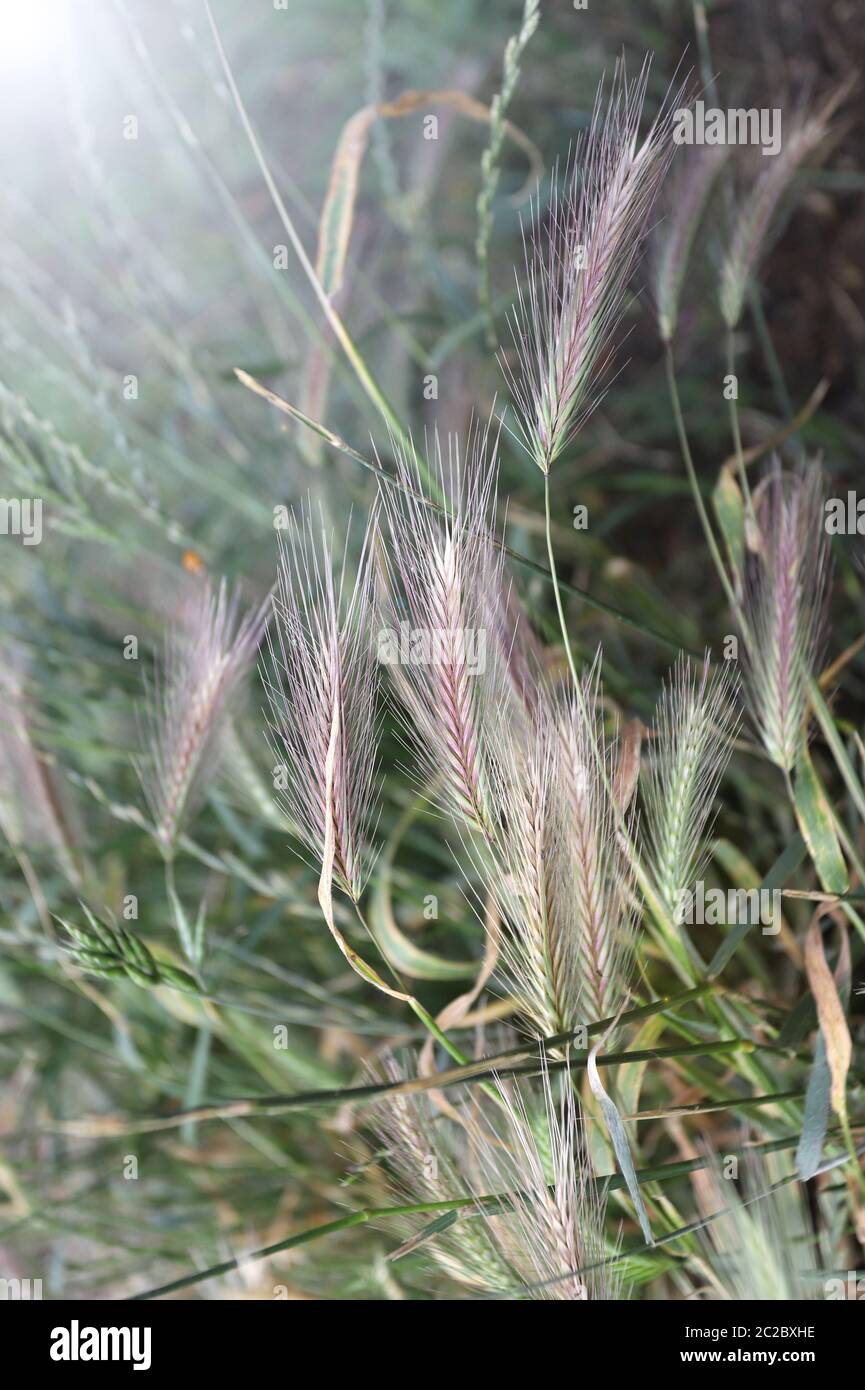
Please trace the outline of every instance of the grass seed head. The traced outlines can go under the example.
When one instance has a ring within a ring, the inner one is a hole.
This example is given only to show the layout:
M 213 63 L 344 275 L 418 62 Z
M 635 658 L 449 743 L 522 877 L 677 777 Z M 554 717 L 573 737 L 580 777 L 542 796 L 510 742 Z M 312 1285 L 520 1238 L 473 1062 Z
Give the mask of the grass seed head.
M 807 743 L 806 718 L 809 682 L 816 670 L 824 641 L 826 607 L 831 579 L 831 555 L 825 527 L 822 471 L 817 463 L 809 463 L 795 472 L 784 472 L 777 457 L 753 496 L 759 537 L 756 552 L 748 556 L 744 608 L 749 638 L 746 686 L 753 715 L 764 745 L 773 762 L 786 772 L 792 771 Z
M 702 844 L 713 812 L 714 803 L 740 721 L 737 697 L 738 677 L 730 665 L 712 670 L 707 657 L 701 669 L 696 669 L 688 659 L 680 658 L 670 675 L 657 705 L 649 767 L 643 781 L 646 855 L 660 898 L 672 921 L 679 922 L 684 894 L 691 890 L 700 870 Z
M 277 583 L 273 603 L 274 619 L 268 637 L 270 664 L 263 677 L 270 708 L 269 726 L 272 751 L 280 761 L 276 783 L 285 813 L 298 836 L 319 863 L 323 859 L 328 810 L 332 817 L 334 837 L 334 882 L 357 901 L 366 875 L 376 792 L 378 671 L 371 642 L 373 587 L 371 548 L 376 516 L 369 522 L 351 589 L 344 560 L 339 585 L 335 581 L 331 547 L 322 518 L 316 526 L 308 507 L 292 517 L 280 547 Z M 338 726 L 328 809 L 326 768 L 335 718 Z
M 527 288 L 519 289 L 511 324 L 517 361 L 516 371 L 505 368 L 513 393 L 519 432 L 532 458 L 546 474 L 591 410 L 591 389 L 610 361 L 611 337 L 621 313 L 626 287 L 638 259 L 652 209 L 672 158 L 671 122 L 676 102 L 668 97 L 642 142 L 638 134 L 650 69 L 647 59 L 637 79 L 628 80 L 623 61 L 617 64 L 608 96 L 600 86 L 588 131 L 580 140 L 559 184 L 554 173 L 546 225 L 525 241 Z
M 155 821 L 157 838 L 165 856 L 172 857 L 184 822 L 196 811 L 219 764 L 227 719 L 234 699 L 252 665 L 266 625 L 267 605 L 242 612 L 238 594 L 231 594 L 224 579 L 215 590 L 208 579 L 185 601 L 179 622 L 171 630 L 166 642 L 164 662 L 144 715 L 151 755 L 150 763 L 141 768 L 142 782 Z
M 779 207 L 793 180 L 802 167 L 824 143 L 829 131 L 829 118 L 842 94 L 838 94 L 813 116 L 799 111 L 787 124 L 780 153 L 769 160 L 736 211 L 731 240 L 721 267 L 720 305 L 724 321 L 731 330 L 740 320 L 750 279 L 760 259 Z

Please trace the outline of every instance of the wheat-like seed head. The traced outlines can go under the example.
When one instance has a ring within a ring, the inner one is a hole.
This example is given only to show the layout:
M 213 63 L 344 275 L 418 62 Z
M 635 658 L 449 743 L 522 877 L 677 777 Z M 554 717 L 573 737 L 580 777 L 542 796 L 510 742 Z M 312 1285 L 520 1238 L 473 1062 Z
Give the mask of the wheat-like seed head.
M 142 939 L 113 921 L 101 921 L 82 903 L 87 925 L 58 919 L 70 937 L 72 944 L 68 949 L 80 969 L 97 977 L 106 978 L 125 978 L 142 987 L 156 987 L 162 985 L 190 992 L 198 992 L 198 986 L 194 978 L 187 972 L 174 966 L 170 962 L 156 958 Z
M 435 1114 L 430 1097 L 423 1095 L 396 1095 L 379 1102 L 372 1110 L 371 1125 L 383 1149 L 389 1181 L 401 1203 L 449 1200 L 469 1192 L 456 1161 L 458 1149 L 448 1141 L 447 1122 Z M 458 1284 L 475 1292 L 504 1289 L 513 1281 L 510 1272 L 483 1225 L 478 1221 L 462 1219 L 427 1246 L 440 1268 Z M 392 1056 L 386 1056 L 383 1063 L 384 1077 L 395 1084 L 407 1078 L 406 1069 Z M 380 1079 L 377 1073 L 371 1072 L 373 1079 Z
M 612 798 L 614 748 L 605 735 L 601 710 L 600 660 L 584 677 L 581 701 L 571 693 L 558 714 L 557 771 L 563 818 L 563 869 L 559 891 L 576 940 L 580 1003 L 576 1011 L 589 1023 L 614 1015 L 625 1000 L 632 970 L 634 941 L 633 872 L 622 843 Z
M 828 120 L 837 98 L 815 115 L 796 114 L 787 125 L 780 153 L 769 160 L 748 194 L 736 211 L 733 235 L 721 269 L 720 305 L 725 322 L 731 330 L 737 325 L 741 316 L 749 281 L 759 260 L 779 205 L 799 169 L 825 141 L 829 129 Z
M 334 836 L 333 881 L 356 901 L 360 897 L 366 870 L 376 783 L 378 673 L 370 638 L 373 586 L 371 547 L 376 515 L 369 522 L 351 594 L 344 594 L 345 562 L 338 588 L 334 580 L 331 547 L 322 518 L 316 527 L 308 507 L 290 518 L 285 538 L 281 538 L 276 592 L 273 600 L 274 628 L 268 639 L 271 670 L 262 673 L 270 708 L 269 728 L 273 753 L 282 760 L 275 783 L 285 812 L 298 837 L 320 863 L 324 855 L 326 828 L 330 811 Z M 328 808 L 325 770 L 334 727 L 338 728 Z
M 215 592 L 208 580 L 185 601 L 180 620 L 167 637 L 163 667 L 144 716 L 151 748 L 151 766 L 141 768 L 143 786 L 154 818 L 158 840 L 165 855 L 172 856 L 184 820 L 196 810 L 219 763 L 223 731 L 231 703 L 253 662 L 266 625 L 267 605 L 241 613 L 238 594 L 231 595 L 223 579 Z
M 460 820 L 488 834 L 490 827 L 486 732 L 490 712 L 508 685 L 512 698 L 516 680 L 529 681 L 528 664 L 514 618 L 509 616 L 501 550 L 493 543 L 497 467 L 495 444 L 488 429 L 474 429 L 463 452 L 454 435 L 443 444 L 437 432 L 429 443 L 427 471 L 446 502 L 445 511 L 433 505 L 415 453 L 394 445 L 400 487 L 382 487 L 389 551 L 384 557 L 387 596 L 381 617 L 382 631 L 399 634 L 405 627 L 422 638 L 435 638 L 436 660 L 397 659 L 389 670 L 405 716 L 405 728 L 426 779 L 438 782 L 447 808 Z M 506 674 L 512 661 L 521 674 L 508 681 Z
M 514 372 L 503 362 L 513 393 L 520 434 L 535 463 L 547 474 L 589 411 L 591 385 L 609 362 L 611 334 L 620 315 L 626 286 L 637 261 L 654 201 L 673 155 L 670 127 L 675 102 L 666 101 L 642 143 L 637 140 L 649 69 L 648 59 L 636 80 L 628 81 L 623 62 L 617 63 L 608 99 L 600 85 L 589 129 L 565 169 L 561 191 L 553 178 L 547 226 L 525 241 L 527 288 L 519 289 L 511 324 L 518 366 Z
M 492 1216 L 482 1203 L 478 1205 L 493 1242 L 515 1275 L 523 1298 L 572 1301 L 609 1300 L 621 1297 L 621 1284 L 614 1266 L 608 1262 L 604 1238 L 604 1205 L 590 1171 L 580 1126 L 579 1102 L 567 1075 L 553 1082 L 541 1056 L 541 1099 L 522 1086 L 495 1082 L 497 1105 L 475 1101 L 467 1117 L 468 1147 L 474 1163 L 467 1171 L 468 1186 L 478 1196 L 494 1193 L 506 1198 L 505 1214 Z
M 679 160 L 665 197 L 666 213 L 656 236 L 653 260 L 653 286 L 660 337 L 665 342 L 671 342 L 674 336 L 678 317 L 679 303 L 686 267 L 695 236 L 718 176 L 730 152 L 728 146 L 704 146 L 691 148 Z
M 711 670 L 707 657 L 700 671 L 683 657 L 674 666 L 657 706 L 648 774 L 643 781 L 647 861 L 651 869 L 657 892 L 672 921 L 679 922 L 684 892 L 690 891 L 699 873 L 701 847 L 721 779 L 728 761 L 740 719 L 736 697 L 738 681 L 733 667 Z
M 570 1300 L 619 1298 L 622 1285 L 607 1259 L 603 1230 L 604 1205 L 587 1164 L 576 1095 L 567 1079 L 552 1081 L 543 1056 L 538 1060 L 542 1079 L 540 1096 L 523 1086 L 492 1082 L 494 1095 L 485 1097 L 474 1091 L 461 1103 L 458 1126 L 444 1116 L 434 1118 L 428 1098 L 420 1096 L 393 1096 L 376 1105 L 372 1123 L 385 1148 L 389 1172 L 403 1201 L 444 1200 L 464 1195 L 476 1204 L 479 1220 L 464 1217 L 426 1244 L 448 1275 L 470 1290 L 514 1298 Z M 404 1073 L 390 1061 L 386 1069 L 390 1080 L 402 1080 Z M 483 1198 L 499 1198 L 493 1209 Z
M 614 1014 L 627 994 L 633 945 L 632 875 L 617 832 L 615 811 L 611 801 L 612 749 L 605 736 L 600 710 L 599 665 L 585 675 L 580 696 L 563 695 L 540 683 L 536 708 L 530 720 L 495 719 L 490 731 L 491 798 L 494 832 L 475 861 L 496 901 L 505 924 L 500 945 L 502 968 L 510 992 L 519 1000 L 530 1027 L 540 1036 L 570 1031 Z
M 533 1031 L 541 1038 L 576 1028 L 580 1024 L 581 977 L 577 933 L 565 910 L 569 900 L 564 891 L 563 817 L 556 779 L 557 742 L 545 707 L 527 732 L 502 719 L 491 730 L 491 801 L 495 808 L 493 837 L 478 861 L 506 924 L 500 946 L 502 973 Z
M 392 674 L 425 774 L 441 781 L 446 802 L 461 824 L 481 832 L 477 845 L 465 836 L 464 850 L 487 883 L 508 925 L 501 946 L 503 970 L 533 1029 L 543 1036 L 573 1029 L 613 1011 L 626 989 L 630 947 L 629 876 L 613 832 L 613 814 L 601 769 L 611 775 L 610 754 L 597 713 L 599 696 L 597 671 L 587 678 L 583 697 L 592 711 L 588 724 L 576 701 L 559 700 L 544 681 L 542 655 L 514 592 L 508 587 L 490 529 L 495 492 L 494 471 L 484 436 L 476 435 L 464 461 L 453 441 L 445 458 L 437 438 L 430 456 L 433 475 L 451 507 L 446 516 L 427 501 L 415 457 L 397 453 L 401 491 L 388 486 L 383 495 L 392 553 L 388 573 L 389 607 L 382 621 L 395 627 L 404 620 L 415 630 L 443 633 L 445 659 L 438 664 L 396 664 Z M 486 668 L 472 675 L 459 637 L 466 625 L 486 632 Z
M 783 472 L 777 458 L 753 496 L 759 537 L 757 553 L 748 556 L 744 604 L 747 627 L 748 677 L 747 686 L 755 719 L 767 752 L 777 766 L 789 773 L 798 761 L 807 739 L 806 716 L 809 682 L 816 668 L 823 642 L 827 600 L 831 578 L 831 554 L 824 524 L 822 471 L 815 462 L 794 473 Z
M 744 1195 L 739 1192 L 734 1182 L 723 1177 L 713 1154 L 701 1187 L 705 1194 L 701 1202 L 704 1216 L 715 1216 L 701 1232 L 702 1258 L 694 1262 L 708 1275 L 708 1298 L 713 1301 L 792 1301 L 820 1298 L 817 1255 L 798 1183 L 785 1183 L 775 1155 L 767 1153 L 762 1164 L 754 1159 L 746 1165 Z

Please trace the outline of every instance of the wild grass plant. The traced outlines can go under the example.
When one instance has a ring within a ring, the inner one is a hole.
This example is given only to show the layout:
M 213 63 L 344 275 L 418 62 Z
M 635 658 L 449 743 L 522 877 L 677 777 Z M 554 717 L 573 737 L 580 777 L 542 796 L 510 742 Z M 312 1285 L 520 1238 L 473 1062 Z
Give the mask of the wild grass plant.
M 573 57 L 581 15 L 519 4 L 484 36 L 481 78 L 454 57 L 480 16 L 445 5 L 433 53 L 377 3 L 366 14 L 369 101 L 336 130 L 312 199 L 295 178 L 254 86 L 274 78 L 237 6 L 197 8 L 182 34 L 216 131 L 197 121 L 159 62 L 161 33 L 121 5 L 113 40 L 126 56 L 137 105 L 170 153 L 153 186 L 182 199 L 194 170 L 223 221 L 206 273 L 189 265 L 204 326 L 187 310 L 182 224 L 144 244 L 103 161 L 83 86 L 74 85 L 83 205 L 105 214 L 73 247 L 63 303 L 51 294 L 51 233 L 25 176 L 13 202 L 18 238 L 1 262 L 13 305 L 2 327 L 0 456 L 4 465 L 0 1276 L 43 1278 L 47 1297 L 699 1300 L 837 1297 L 838 1272 L 856 1271 L 864 1229 L 862 588 L 855 539 L 843 547 L 826 531 L 824 502 L 861 446 L 861 429 L 831 405 L 790 395 L 759 290 L 822 160 L 859 189 L 844 154 L 846 74 L 806 98 L 791 92 L 774 160 L 746 148 L 677 149 L 674 114 L 701 92 L 717 95 L 709 34 L 700 29 L 703 69 L 689 74 L 679 54 Z M 776 894 L 772 918 L 692 923 L 682 910 L 697 884 Z M 534 66 L 559 86 L 579 75 L 563 136 L 539 99 Z M 438 230 L 449 214 L 421 180 L 462 197 L 461 261 Z M 9 499 L 41 499 L 43 536 L 34 545 L 11 525 Z M 281 41 L 315 55 L 321 20 L 275 18 Z M 348 49 L 323 66 L 322 106 L 338 105 Z M 375 130 L 384 211 L 362 183 L 364 153 Z M 518 210 L 521 161 L 543 158 L 544 172 Z M 388 93 L 382 63 L 393 45 L 406 90 Z M 136 327 L 107 346 L 100 331 L 123 314 Z M 472 192 L 448 178 L 447 139 Z M 835 185 L 809 187 L 820 216 Z

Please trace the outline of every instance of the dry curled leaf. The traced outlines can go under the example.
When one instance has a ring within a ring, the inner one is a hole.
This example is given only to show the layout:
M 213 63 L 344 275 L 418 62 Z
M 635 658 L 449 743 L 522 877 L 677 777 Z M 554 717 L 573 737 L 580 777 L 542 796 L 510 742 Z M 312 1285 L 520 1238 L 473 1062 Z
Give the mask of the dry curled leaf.
M 353 225 L 359 173 L 367 148 L 370 130 L 377 117 L 399 118 L 434 105 L 446 105 L 472 120 L 489 124 L 492 113 L 487 106 L 460 90 L 444 89 L 440 90 L 406 90 L 393 101 L 364 107 L 353 115 L 344 127 L 332 161 L 329 182 L 320 221 L 316 273 L 326 293 L 332 296 L 340 290 Z M 503 126 L 511 139 L 526 153 L 531 165 L 528 183 L 534 183 L 542 167 L 542 159 L 536 145 L 516 126 L 506 119 Z
M 626 722 L 620 737 L 617 762 L 614 775 L 613 788 L 614 800 L 620 812 L 626 812 L 632 801 L 638 784 L 642 742 L 644 726 L 640 719 L 634 718 Z

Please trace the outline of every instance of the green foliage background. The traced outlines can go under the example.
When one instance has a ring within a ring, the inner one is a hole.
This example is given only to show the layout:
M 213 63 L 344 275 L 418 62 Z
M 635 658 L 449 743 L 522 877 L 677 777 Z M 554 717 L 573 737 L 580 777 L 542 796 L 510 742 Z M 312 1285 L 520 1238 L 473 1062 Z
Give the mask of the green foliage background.
M 27 764 L 0 759 L 0 1137 L 0 1276 L 43 1278 L 46 1297 L 124 1297 L 388 1199 L 357 1115 L 336 1104 L 281 1112 L 273 1096 L 353 1085 L 379 1046 L 420 1040 L 413 1018 L 344 968 L 317 910 L 315 869 L 295 857 L 273 806 L 257 679 L 234 722 L 225 773 L 192 826 L 176 869 L 177 893 L 190 919 L 206 911 L 205 1003 L 165 987 L 85 978 L 69 961 L 58 919 L 121 913 L 128 894 L 138 897 L 137 933 L 179 966 L 183 961 L 159 852 L 141 823 L 137 709 L 181 592 L 203 571 L 241 581 L 250 598 L 271 587 L 275 562 L 274 508 L 313 495 L 342 536 L 352 511 L 365 513 L 375 490 L 369 475 L 243 389 L 232 369 L 242 367 L 361 449 L 388 458 L 387 434 L 327 331 L 294 257 L 275 270 L 274 249 L 287 241 L 230 101 L 204 10 L 193 0 L 84 2 L 49 79 L 17 70 L 2 91 L 3 198 L 0 213 L 0 495 L 44 497 L 45 536 L 38 547 L 0 536 L 0 643 L 27 724 Z M 674 650 L 717 650 L 731 625 L 700 534 L 680 461 L 644 271 L 617 377 L 553 478 L 553 533 L 562 577 L 633 620 L 631 627 L 572 596 L 569 629 L 583 658 L 603 643 L 610 714 L 648 719 Z M 460 430 L 507 399 L 502 374 L 484 339 L 475 244 L 486 127 L 438 105 L 439 140 L 423 141 L 423 113 L 375 124 L 363 168 L 339 311 L 395 411 L 411 430 Z M 280 10 L 264 0 L 213 0 L 230 63 L 282 194 L 311 256 L 339 135 L 354 111 L 410 88 L 459 88 L 487 104 L 501 85 L 504 45 L 518 27 L 522 5 L 471 0 L 312 0 Z M 747 445 L 768 440 L 826 377 L 828 396 L 788 449 L 822 451 L 832 493 L 856 486 L 865 453 L 862 407 L 861 100 L 845 109 L 829 160 L 805 177 L 761 275 L 762 315 L 749 317 L 740 342 L 740 404 Z M 710 55 L 696 42 L 692 5 L 673 0 L 573 6 L 544 2 L 507 114 L 540 149 L 548 173 L 586 124 L 599 78 L 623 49 L 634 66 L 654 50 L 648 109 L 655 109 L 679 61 L 716 76 L 726 102 L 828 90 L 848 76 L 859 43 L 840 3 L 710 6 Z M 423 1258 L 386 1262 L 400 1235 L 380 1221 L 189 1287 L 190 1297 L 429 1298 L 454 1292 Z M 814 1029 L 805 1003 L 790 1048 L 762 1055 L 764 1089 L 798 1096 L 754 1111 L 743 1075 L 712 1055 L 644 1073 L 642 1109 L 715 1099 L 728 1107 L 703 1121 L 727 1145 L 757 1116 L 761 1139 L 796 1136 Z M 400 826 L 389 890 L 400 929 L 425 950 L 455 962 L 479 962 L 482 944 L 440 822 L 421 813 Z M 716 287 L 723 214 L 715 210 L 690 266 L 677 351 L 683 402 L 706 491 L 730 453 Z M 717 823 L 713 882 L 759 883 L 796 836 L 795 818 L 775 769 L 746 749 L 732 762 Z M 724 985 L 751 999 L 749 1042 L 771 1043 L 807 989 L 794 952 L 773 938 L 745 943 L 724 971 Z M 504 139 L 489 258 L 501 341 L 521 251 L 525 154 Z M 504 435 L 501 488 L 512 547 L 544 563 L 542 478 Z M 864 603 L 855 540 L 837 547 L 830 661 L 860 636 Z M 382 842 L 417 796 L 392 729 L 385 729 Z M 864 664 L 857 655 L 842 669 L 833 706 L 842 739 L 859 765 Z M 632 1266 L 652 1297 L 691 1289 L 686 1241 Z M 636 1127 L 638 1167 L 686 1157 L 680 1119 L 662 1118 Z M 539 632 L 558 647 L 550 587 L 525 569 L 517 582 Z M 649 1190 L 658 1230 L 693 1210 L 686 1177 Z M 243 1099 L 268 1105 L 143 1133 L 139 1121 Z M 861 1262 L 839 1181 L 826 1199 L 847 1268 Z M 645 948 L 640 1000 L 680 987 L 667 960 Z M 861 829 L 820 739 L 814 752 L 857 844 Z M 428 977 L 413 984 L 432 1013 L 462 985 Z M 714 1039 L 712 1020 L 696 1005 L 679 1031 L 683 1042 Z M 801 941 L 812 906 L 788 902 L 789 941 Z M 862 1114 L 861 1072 L 854 1067 L 848 1104 L 854 1121 Z M 695 933 L 706 958 L 719 946 L 717 928 Z M 620 1192 L 614 1212 L 633 1235 L 633 1211 Z M 589 531 L 571 526 L 578 503 L 589 506 Z M 662 1034 L 656 1019 L 634 1045 L 653 1046 Z M 423 917 L 426 894 L 439 895 L 439 920 Z M 807 859 L 794 886 L 818 887 Z M 139 660 L 123 658 L 127 636 L 138 636 Z M 428 374 L 438 377 L 438 400 L 423 397 Z M 138 119 L 137 140 L 122 137 L 127 117 Z M 861 1004 L 853 998 L 854 1041 L 861 1032 Z M 0 685 L 9 729 L 14 698 Z

